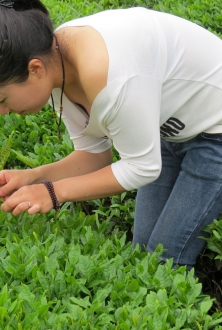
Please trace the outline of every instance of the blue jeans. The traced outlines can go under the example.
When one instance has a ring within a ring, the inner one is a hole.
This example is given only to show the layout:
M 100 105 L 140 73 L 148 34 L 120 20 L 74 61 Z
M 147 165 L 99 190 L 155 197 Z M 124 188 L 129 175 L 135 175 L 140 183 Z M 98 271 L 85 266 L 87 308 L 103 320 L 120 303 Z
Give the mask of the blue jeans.
M 197 257 L 202 251 L 205 245 L 205 241 L 197 236 L 206 236 L 202 229 L 214 220 L 222 210 L 222 134 L 210 134 L 202 133 L 192 139 L 183 143 L 178 143 L 168 142 L 162 138 L 161 144 L 162 164 L 162 170 L 158 179 L 152 183 L 138 189 L 136 201 L 136 208 L 134 224 L 134 228 L 133 247 L 138 243 L 143 247 L 146 247 L 148 251 L 153 252 L 158 244 L 162 243 L 167 250 L 162 256 L 164 261 L 169 258 L 174 258 L 174 264 L 185 265 L 189 269 L 195 265 Z

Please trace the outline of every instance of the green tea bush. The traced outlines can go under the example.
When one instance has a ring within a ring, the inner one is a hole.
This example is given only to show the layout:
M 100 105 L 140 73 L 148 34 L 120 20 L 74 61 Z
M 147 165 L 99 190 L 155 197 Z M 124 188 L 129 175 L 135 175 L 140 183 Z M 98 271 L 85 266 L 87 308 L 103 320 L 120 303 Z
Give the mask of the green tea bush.
M 222 329 L 222 314 L 217 311 L 213 312 L 212 305 L 216 300 L 201 294 L 202 286 L 194 276 L 194 270 L 187 272 L 185 267 L 172 268 L 172 260 L 168 260 L 166 264 L 161 263 L 161 254 L 164 250 L 161 246 L 152 254 L 141 252 L 139 248 L 132 249 L 130 241 L 133 221 L 135 192 L 127 192 L 118 196 L 77 204 L 65 203 L 57 216 L 53 211 L 45 215 L 29 216 L 25 213 L 16 218 L 9 214 L 0 213 L 0 330 L 28 330 L 69 329 L 92 330 L 96 329 L 119 330 L 137 329 L 166 330 L 193 330 Z M 38 165 L 53 162 L 69 154 L 74 149 L 63 124 L 62 129 L 62 139 L 58 140 L 56 127 L 50 106 L 46 106 L 38 115 L 19 116 L 15 114 L 0 116 L 1 133 L 0 134 L 0 165 L 4 163 L 4 168 L 23 168 L 28 166 L 22 160 L 21 155 L 29 157 Z M 48 8 L 55 27 L 68 20 L 95 13 L 102 10 L 140 6 L 171 13 L 193 21 L 220 36 L 222 35 L 222 13 L 221 0 L 161 0 L 100 0 L 96 1 L 84 0 L 43 0 Z M 221 233 L 222 221 L 216 221 L 206 229 L 210 235 L 207 239 L 207 260 L 222 259 Z M 219 279 L 214 278 L 220 294 L 221 268 Z M 118 153 L 113 149 L 115 162 L 118 158 Z M 211 264 L 207 269 L 209 274 L 212 268 Z M 10 150 L 6 155 L 1 150 Z M 217 306 L 220 307 L 219 296 Z M 12 139 L 8 140 L 13 131 Z
M 220 0 L 185 0 L 181 1 L 169 0 L 102 0 L 94 1 L 84 0 L 86 1 L 78 0 L 61 1 L 53 0 L 44 0 L 44 2 L 48 7 L 50 11 L 51 17 L 56 27 L 57 26 L 65 21 L 87 15 L 103 10 L 119 8 L 127 8 L 135 6 L 140 6 L 156 10 L 170 13 L 184 18 L 194 22 L 202 26 L 220 36 L 222 36 L 222 8 Z
M 8 141 L 10 135 L 13 131 L 13 137 L 10 144 L 10 148 L 25 156 L 28 156 L 36 162 L 36 165 L 40 165 L 52 162 L 58 160 L 67 155 L 73 150 L 73 145 L 69 138 L 64 126 L 62 124 L 62 139 L 58 141 L 57 132 L 57 127 L 54 121 L 51 107 L 47 105 L 39 114 L 35 115 L 20 116 L 16 114 L 8 114 L 4 116 L 0 116 L 0 123 L 1 127 L 0 138 L 0 144 L 1 146 L 0 153 L 4 148 Z M 11 152 L 6 162 L 5 168 L 19 168 L 24 167 L 24 164 L 18 160 L 15 154 Z
M 69 211 L 64 207 L 56 218 L 53 211 L 46 215 L 37 215 L 30 217 L 25 213 L 16 218 L 0 213 L 0 329 L 8 330 L 21 329 L 27 330 L 48 329 L 79 329 L 92 330 L 103 329 L 112 330 L 169 329 L 173 330 L 184 329 L 221 329 L 222 316 L 219 312 L 212 315 L 208 313 L 213 301 L 207 296 L 201 296 L 201 285 L 194 276 L 194 271 L 187 272 L 185 267 L 172 268 L 173 259 L 162 265 L 160 257 L 163 249 L 160 245 L 153 254 L 141 252 L 139 247 L 132 249 L 130 243 L 126 243 L 126 235 L 116 228 L 111 234 L 109 230 L 109 221 L 100 222 L 97 215 L 86 216 L 78 207 L 72 207 Z

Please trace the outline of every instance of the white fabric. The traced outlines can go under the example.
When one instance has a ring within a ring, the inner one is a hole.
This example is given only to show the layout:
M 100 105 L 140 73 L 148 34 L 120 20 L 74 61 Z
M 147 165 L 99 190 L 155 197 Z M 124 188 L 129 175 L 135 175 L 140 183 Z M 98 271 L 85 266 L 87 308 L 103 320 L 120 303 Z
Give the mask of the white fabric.
M 169 141 L 182 142 L 194 137 L 201 132 L 216 133 L 222 133 L 222 42 L 219 38 L 195 24 L 175 16 L 137 7 L 136 8 L 112 10 L 102 12 L 86 17 L 77 19 L 64 24 L 58 28 L 69 26 L 91 26 L 100 33 L 106 45 L 109 56 L 109 66 L 107 86 L 97 96 L 92 106 L 90 118 L 76 105 L 64 97 L 64 120 L 76 150 L 83 150 L 94 153 L 102 152 L 111 147 L 111 139 L 115 147 L 120 154 L 121 160 L 112 165 L 112 170 L 117 180 L 125 189 L 129 190 L 137 188 L 153 181 L 158 177 L 161 169 L 160 134 Z M 59 107 L 60 89 L 55 89 L 53 93 L 57 110 Z

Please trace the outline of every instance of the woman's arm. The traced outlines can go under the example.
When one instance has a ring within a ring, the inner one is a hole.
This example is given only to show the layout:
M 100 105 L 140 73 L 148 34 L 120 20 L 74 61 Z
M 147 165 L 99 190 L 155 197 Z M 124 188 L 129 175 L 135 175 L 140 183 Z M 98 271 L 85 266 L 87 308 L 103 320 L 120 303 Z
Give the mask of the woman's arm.
M 0 171 L 0 197 L 7 198 L 14 192 L 20 188 L 24 186 L 40 183 L 45 180 L 56 181 L 61 180 L 67 178 L 79 176 L 84 175 L 88 173 L 96 171 L 112 163 L 112 153 L 111 149 L 101 153 L 95 154 L 82 151 L 75 151 L 66 157 L 59 161 L 51 164 L 41 166 L 34 169 L 18 170 L 6 170 Z
M 85 201 L 100 198 L 111 196 L 115 194 L 118 194 L 126 190 L 119 184 L 112 171 L 111 166 L 107 166 L 99 170 L 82 176 L 70 178 L 58 181 L 53 183 L 56 194 L 60 202 L 71 201 Z
M 111 166 L 109 165 L 97 171 L 83 175 L 69 178 L 53 182 L 55 193 L 59 202 L 60 203 L 68 201 L 82 201 L 110 196 L 125 191 L 125 190 L 118 182 L 112 172 Z M 2 210 L 5 212 L 11 212 L 16 216 L 27 210 L 29 214 L 42 213 L 46 213 L 51 210 L 53 206 L 51 198 L 44 184 L 35 184 L 33 185 L 23 186 L 6 199 L 6 200 L 2 205 Z
M 61 180 L 67 178 L 79 176 L 87 174 L 96 171 L 109 165 L 112 163 L 112 153 L 111 149 L 104 152 L 95 154 L 83 151 L 75 151 L 66 157 L 59 161 L 54 163 L 41 166 L 37 168 L 33 169 L 33 174 L 36 179 L 33 183 L 39 183 L 45 180 L 56 181 Z

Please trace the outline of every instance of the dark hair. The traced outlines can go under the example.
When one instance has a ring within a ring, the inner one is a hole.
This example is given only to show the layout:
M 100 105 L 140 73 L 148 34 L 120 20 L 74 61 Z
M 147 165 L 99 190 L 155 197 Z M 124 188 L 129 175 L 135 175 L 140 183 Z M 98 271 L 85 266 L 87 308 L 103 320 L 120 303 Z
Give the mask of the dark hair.
M 5 85 L 10 82 L 18 83 L 23 82 L 28 78 L 28 64 L 31 59 L 36 58 L 42 59 L 46 55 L 51 54 L 53 39 L 53 26 L 46 8 L 39 0 L 15 0 L 12 8 L 5 7 L 0 5 L 0 85 Z

